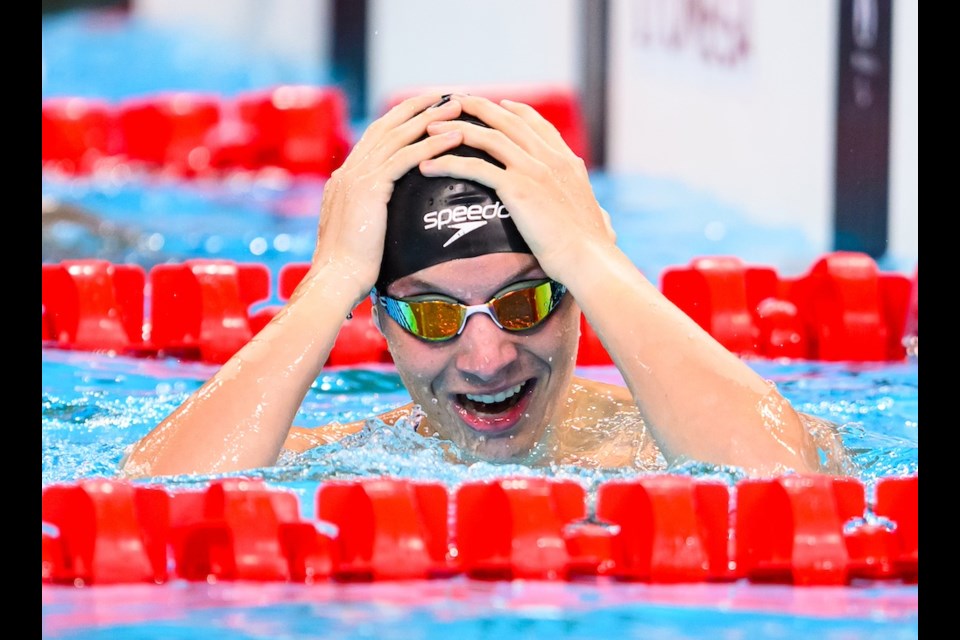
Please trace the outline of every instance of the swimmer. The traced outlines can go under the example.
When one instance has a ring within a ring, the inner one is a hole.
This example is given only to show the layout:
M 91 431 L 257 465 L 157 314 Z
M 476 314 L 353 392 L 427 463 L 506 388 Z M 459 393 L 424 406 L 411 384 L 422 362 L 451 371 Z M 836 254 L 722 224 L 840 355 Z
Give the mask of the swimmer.
M 143 252 L 145 241 L 137 230 L 105 219 L 80 205 L 65 202 L 51 195 L 42 194 L 42 262 L 47 263 L 92 257 L 118 262 L 126 261 L 131 254 Z
M 304 451 L 360 430 L 364 422 L 313 428 L 292 427 L 293 419 L 331 351 L 344 318 L 370 294 L 374 317 L 412 402 L 379 417 L 387 425 L 409 424 L 413 414 L 418 434 L 450 441 L 470 459 L 540 465 L 553 463 L 646 470 L 690 461 L 739 467 L 752 474 L 833 471 L 824 422 L 798 413 L 775 388 L 666 299 L 618 247 L 609 217 L 594 196 L 584 162 L 571 151 L 555 128 L 529 105 L 463 95 L 407 98 L 371 124 L 326 184 L 312 266 L 284 308 L 197 391 L 131 449 L 121 469 L 127 477 L 232 472 L 274 465 L 282 453 Z M 625 387 L 575 376 L 581 315 L 589 321 L 622 375 Z

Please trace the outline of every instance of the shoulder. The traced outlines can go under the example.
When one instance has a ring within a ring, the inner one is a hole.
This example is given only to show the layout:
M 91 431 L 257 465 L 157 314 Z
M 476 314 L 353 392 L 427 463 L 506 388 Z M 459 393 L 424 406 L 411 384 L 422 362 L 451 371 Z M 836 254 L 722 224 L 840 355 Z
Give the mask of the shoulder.
M 575 405 L 579 406 L 583 403 L 588 403 L 593 410 L 599 409 L 609 413 L 638 412 L 635 402 L 630 391 L 625 385 L 612 383 L 581 377 L 575 377 L 571 384 L 570 395 Z
M 662 467 L 658 450 L 646 427 L 644 420 L 628 388 L 623 385 L 576 377 L 572 383 L 568 399 L 569 411 L 564 419 L 557 425 L 558 457 L 560 461 L 593 468 L 632 468 L 646 470 L 653 470 Z
M 333 443 L 350 434 L 355 433 L 361 429 L 363 425 L 362 421 L 346 423 L 333 423 L 317 427 L 306 427 L 292 426 L 283 445 L 283 449 L 290 452 L 299 453 L 320 446 Z
M 292 426 L 283 445 L 283 449 L 291 452 L 298 453 L 320 446 L 336 442 L 346 436 L 360 431 L 366 423 L 366 419 L 345 423 L 336 422 L 316 427 L 308 427 Z M 402 417 L 409 415 L 413 404 L 407 404 L 374 417 L 389 425 L 393 425 Z

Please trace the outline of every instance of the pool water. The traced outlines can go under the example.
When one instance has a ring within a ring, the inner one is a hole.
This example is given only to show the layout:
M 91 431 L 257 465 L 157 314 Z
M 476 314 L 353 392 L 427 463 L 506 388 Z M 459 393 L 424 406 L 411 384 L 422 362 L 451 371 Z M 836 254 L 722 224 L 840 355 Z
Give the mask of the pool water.
M 845 589 L 815 587 L 805 588 L 741 585 L 602 585 L 519 581 L 499 583 L 451 580 L 447 581 L 300 586 L 275 584 L 179 584 L 161 589 L 147 585 L 127 585 L 78 590 L 69 593 L 44 591 L 43 637 L 85 639 L 180 639 L 232 637 L 239 640 L 352 639 L 416 640 L 434 638 L 466 640 L 497 638 L 541 639 L 626 638 L 742 640 L 746 638 L 822 638 L 826 640 L 854 640 L 880 637 L 895 640 L 918 638 L 916 588 L 900 587 Z
M 459 577 L 444 580 L 358 584 L 188 583 L 76 587 L 42 586 L 42 634 L 51 638 L 473 638 L 581 638 L 736 639 L 758 637 L 843 639 L 918 638 L 918 585 L 881 582 L 838 587 L 797 587 L 743 583 L 666 585 L 600 582 L 478 581 Z M 320 180 L 189 183 L 154 177 L 115 175 L 71 179 L 43 174 L 43 194 L 76 205 L 130 232 L 129 242 L 110 243 L 89 228 L 63 223 L 44 227 L 43 262 L 91 256 L 145 267 L 202 256 L 263 263 L 275 275 L 284 264 L 310 260 L 323 184 Z M 212 365 L 168 359 L 133 358 L 42 347 L 42 488 L 85 478 L 115 477 L 126 449 L 153 428 L 213 373 Z M 232 92 L 275 82 L 323 82 L 322 72 L 245 59 L 245 54 L 195 38 L 187 46 L 180 39 L 117 19 L 92 21 L 82 15 L 43 19 L 44 95 L 91 95 L 112 99 L 167 88 Z M 651 177 L 596 174 L 592 175 L 597 196 L 611 215 L 621 246 L 649 278 L 700 255 L 736 255 L 748 262 L 772 266 L 786 276 L 802 272 L 823 252 L 792 229 L 764 227 L 704 193 Z M 918 473 L 918 363 L 916 358 L 894 363 L 748 362 L 801 410 L 835 422 L 851 455 L 853 474 L 871 488 L 880 479 Z M 380 429 L 374 421 L 359 435 L 247 474 L 299 495 L 303 518 L 312 518 L 316 489 L 325 481 L 383 475 L 440 482 L 453 489 L 465 482 L 520 474 L 577 480 L 591 492 L 604 482 L 631 475 L 629 471 L 447 463 L 438 446 L 403 430 Z M 308 393 L 295 422 L 306 426 L 359 419 L 410 401 L 395 372 L 387 365 L 325 370 Z M 738 469 L 686 464 L 670 472 L 736 483 L 743 475 Z M 206 486 L 214 477 L 187 476 L 162 479 L 170 490 Z M 581 368 L 581 375 L 616 381 L 620 376 L 613 367 Z M 200 54 L 208 75 L 196 78 L 196 65 L 175 66 Z M 136 53 L 162 53 L 145 72 Z M 880 267 L 910 273 L 916 264 L 880 263 Z
M 762 637 L 803 638 L 816 634 L 829 639 L 916 638 L 918 630 L 918 585 L 890 581 L 866 582 L 845 587 L 799 587 L 745 583 L 664 585 L 587 580 L 569 581 L 476 581 L 460 576 L 442 580 L 403 582 L 287 584 L 239 582 L 211 584 L 174 580 L 165 585 L 43 586 L 42 598 L 44 638 L 257 638 L 489 638 L 599 638 L 608 636 L 695 639 Z M 42 349 L 42 487 L 89 477 L 114 477 L 124 452 L 203 382 L 214 370 L 208 365 Z M 870 488 L 880 479 L 918 472 L 918 362 L 860 365 L 833 363 L 755 361 L 751 365 L 774 382 L 798 408 L 837 422 L 860 478 Z M 464 482 L 520 474 L 575 479 L 592 492 L 603 482 L 634 475 L 625 471 L 602 471 L 563 467 L 537 470 L 511 465 L 447 463 L 435 442 L 372 424 L 370 429 L 343 442 L 320 448 L 280 466 L 244 473 L 298 495 L 304 519 L 314 518 L 314 497 L 322 481 L 384 475 L 441 482 L 452 490 Z M 356 419 L 409 401 L 391 367 L 332 369 L 321 374 L 302 406 L 297 423 L 308 424 Z M 737 482 L 742 476 L 736 469 L 691 465 L 670 472 Z M 216 477 L 186 476 L 162 479 L 169 490 L 203 487 Z M 579 373 L 608 380 L 618 378 L 613 367 L 590 367 Z
M 95 476 L 115 476 L 125 450 L 176 408 L 215 371 L 212 365 L 168 359 L 131 358 L 42 348 L 42 481 L 44 485 Z M 835 422 L 850 454 L 856 476 L 870 487 L 880 478 L 918 473 L 918 362 L 859 364 L 754 360 L 751 366 L 776 384 L 797 409 Z M 276 467 L 257 470 L 255 474 L 282 484 L 302 485 L 300 493 L 309 499 L 317 483 L 330 478 L 354 478 L 383 473 L 418 480 L 439 480 L 451 488 L 468 481 L 517 474 L 540 474 L 574 478 L 588 486 L 631 475 L 633 471 L 585 469 L 573 466 L 532 469 L 518 465 L 478 463 L 449 464 L 439 444 L 402 429 L 382 428 L 373 420 L 365 430 L 340 442 L 301 454 Z M 392 366 L 327 369 L 315 382 L 294 421 L 297 425 L 311 426 L 362 419 L 409 402 L 409 398 Z M 694 465 L 671 468 L 670 472 L 719 475 L 734 482 L 744 476 L 736 469 Z M 606 380 L 619 380 L 614 367 L 581 367 L 579 374 Z M 210 479 L 193 476 L 170 482 L 206 482 Z

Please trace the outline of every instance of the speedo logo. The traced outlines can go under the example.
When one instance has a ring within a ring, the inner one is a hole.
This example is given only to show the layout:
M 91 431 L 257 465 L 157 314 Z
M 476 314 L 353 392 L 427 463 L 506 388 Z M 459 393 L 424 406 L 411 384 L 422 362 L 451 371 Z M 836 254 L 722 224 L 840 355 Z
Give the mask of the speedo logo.
M 510 218 L 509 212 L 499 201 L 493 204 L 485 205 L 457 206 L 429 212 L 423 215 L 424 230 L 451 228 L 458 230 L 442 246 L 447 247 L 465 235 L 487 224 L 489 220 L 497 218 Z

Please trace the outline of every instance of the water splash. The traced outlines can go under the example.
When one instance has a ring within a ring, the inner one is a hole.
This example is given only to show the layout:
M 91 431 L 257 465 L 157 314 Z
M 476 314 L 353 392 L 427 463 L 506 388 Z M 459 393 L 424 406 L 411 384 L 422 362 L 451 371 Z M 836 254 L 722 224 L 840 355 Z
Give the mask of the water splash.
M 115 477 L 126 450 L 187 398 L 213 372 L 213 367 L 173 361 L 132 359 L 95 354 L 44 350 L 42 356 L 42 485 L 96 476 Z M 760 374 L 773 381 L 797 409 L 834 422 L 860 479 L 871 487 L 878 478 L 909 475 L 918 472 L 918 384 L 916 364 L 888 364 L 853 367 L 841 364 L 753 362 Z M 591 491 L 606 481 L 636 477 L 638 472 L 632 468 L 602 469 L 576 464 L 510 464 L 477 462 L 451 442 L 416 434 L 417 414 L 404 417 L 392 426 L 371 418 L 360 431 L 335 443 L 284 459 L 280 465 L 244 473 L 301 493 L 307 505 L 319 482 L 330 479 L 347 479 L 381 475 L 441 483 L 453 489 L 466 482 L 487 480 L 511 475 L 575 480 Z M 385 368 L 325 370 L 308 394 L 294 422 L 305 426 L 360 420 L 409 403 L 410 399 L 394 370 Z M 669 467 L 661 460 L 659 470 L 734 483 L 745 476 L 739 469 L 689 462 Z M 200 486 L 217 476 L 188 476 L 163 479 L 171 487 Z M 610 428 L 599 423 L 581 427 L 585 438 Z M 587 372 L 601 379 L 615 376 L 615 369 Z

